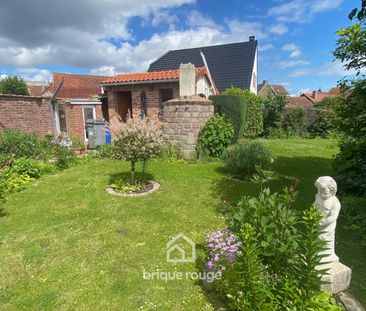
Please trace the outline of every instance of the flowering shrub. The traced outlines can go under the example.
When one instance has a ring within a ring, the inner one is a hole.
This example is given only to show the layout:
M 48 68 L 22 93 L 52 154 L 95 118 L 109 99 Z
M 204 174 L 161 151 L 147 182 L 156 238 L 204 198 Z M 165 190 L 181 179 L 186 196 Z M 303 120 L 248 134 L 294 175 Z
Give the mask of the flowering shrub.
M 296 197 L 296 189 L 298 182 L 291 186 L 284 189 L 283 193 L 271 193 L 268 188 L 263 188 L 264 178 L 259 176 L 256 181 L 261 184 L 261 190 L 258 197 L 245 197 L 234 207 L 226 206 L 229 230 L 213 232 L 207 239 L 208 247 L 206 269 L 218 272 L 222 276 L 213 281 L 212 288 L 223 299 L 230 310 L 323 310 L 341 310 L 332 297 L 320 292 L 321 277 L 327 270 L 317 270 L 322 258 L 321 252 L 324 248 L 324 241 L 319 240 L 320 230 L 319 224 L 321 217 L 315 206 L 299 214 L 292 207 Z
M 207 239 L 209 251 L 208 261 L 206 265 L 208 269 L 217 272 L 221 274 L 226 265 L 234 262 L 236 258 L 238 251 L 241 242 L 236 240 L 235 236 L 231 231 L 227 229 L 227 230 L 213 232 Z
M 114 131 L 118 133 L 113 143 L 114 155 L 117 159 L 129 161 L 131 164 L 131 183 L 135 185 L 135 172 L 136 163 L 140 160 L 143 164 L 143 171 L 145 170 L 147 162 L 150 158 L 158 154 L 162 143 L 162 132 L 160 126 L 155 122 L 147 118 L 132 118 L 129 116 L 126 122 L 114 126 Z
M 62 135 L 60 135 L 51 140 L 51 144 L 53 145 L 54 157 L 55 155 L 56 160 L 55 164 L 60 168 L 65 168 L 69 167 L 71 163 L 75 160 L 75 155 L 72 151 L 71 149 L 72 145 L 72 141 L 69 137 Z

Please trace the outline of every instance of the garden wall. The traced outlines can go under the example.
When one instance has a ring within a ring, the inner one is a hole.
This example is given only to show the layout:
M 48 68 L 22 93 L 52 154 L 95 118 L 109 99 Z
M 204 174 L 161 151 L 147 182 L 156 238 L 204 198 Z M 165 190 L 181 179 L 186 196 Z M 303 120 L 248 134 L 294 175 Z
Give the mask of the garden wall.
M 7 129 L 5 128 L 12 129 L 30 133 L 35 132 L 38 136 L 42 136 L 48 133 L 53 133 L 54 129 L 54 126 L 48 98 L 29 96 L 7 95 L 0 95 L 0 130 Z
M 164 113 L 163 128 L 164 140 L 172 144 L 177 146 L 181 149 L 183 156 L 187 159 L 191 159 L 195 157 L 195 152 L 198 135 L 201 129 L 214 114 L 214 107 L 211 101 L 198 96 L 192 96 L 181 99 L 174 99 L 163 103 L 164 107 Z

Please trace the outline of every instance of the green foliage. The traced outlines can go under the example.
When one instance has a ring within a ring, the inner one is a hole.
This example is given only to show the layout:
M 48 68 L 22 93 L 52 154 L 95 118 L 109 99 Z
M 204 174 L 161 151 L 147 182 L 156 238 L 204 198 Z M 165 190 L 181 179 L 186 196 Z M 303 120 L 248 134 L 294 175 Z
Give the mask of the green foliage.
M 304 108 L 291 108 L 289 109 L 288 109 L 284 117 L 283 123 L 282 126 L 286 132 L 291 133 L 292 136 L 300 136 L 305 132 L 307 131 L 307 125 L 308 127 L 306 112 Z
M 347 70 L 353 69 L 357 71 L 357 74 L 360 74 L 362 69 L 366 67 L 366 21 L 363 17 L 359 22 L 346 28 L 342 28 L 337 31 L 338 39 L 336 43 L 337 47 L 333 54 L 335 58 L 340 60 L 344 65 Z
M 82 148 L 86 147 L 84 145 L 79 138 L 74 138 L 76 137 L 72 138 L 71 139 L 72 143 L 72 147 L 75 148 Z
M 312 206 L 309 210 L 305 211 L 302 216 L 305 229 L 301 234 L 302 238 L 299 244 L 297 271 L 304 295 L 306 299 L 310 299 L 319 289 L 321 284 L 321 275 L 325 274 L 327 270 L 321 270 L 317 269 L 324 255 L 319 254 L 319 250 L 324 250 L 326 246 L 326 242 L 319 239 L 319 237 L 322 232 L 319 227 L 319 224 L 322 218 L 321 214 L 317 210 L 315 206 Z
M 260 262 L 256 232 L 250 224 L 245 223 L 240 230 L 239 237 L 242 242 L 241 246 L 239 248 L 240 252 L 233 268 L 229 273 L 232 282 L 228 288 L 232 287 L 233 293 L 228 294 L 229 301 L 228 306 L 234 310 L 255 310 L 259 311 L 264 310 L 271 310 L 270 306 L 271 294 L 266 283 L 265 270 L 265 266 Z
M 34 181 L 34 178 L 32 178 L 26 174 L 18 174 L 10 169 L 11 170 L 5 170 L 2 174 L 2 176 L 4 184 L 5 192 L 8 193 L 20 191 L 26 188 L 30 183 Z
M 30 95 L 29 92 L 28 88 L 24 80 L 21 78 L 17 76 L 10 76 L 0 80 L 0 94 L 24 95 Z
M 212 100 L 215 108 L 215 112 L 225 116 L 233 125 L 234 129 L 233 141 L 237 141 L 240 138 L 244 136 L 246 124 L 247 110 L 246 102 L 242 96 L 234 95 L 218 95 L 214 96 L 210 96 L 210 100 Z
M 320 292 L 316 294 L 311 297 L 306 310 L 317 311 L 343 311 L 344 309 L 339 305 L 338 305 L 336 301 L 329 292 L 325 291 L 320 291 Z
M 229 147 L 226 155 L 224 160 L 226 169 L 233 177 L 244 180 L 250 178 L 257 170 L 259 168 L 267 169 L 272 159 L 271 153 L 267 147 L 260 142 L 256 141 L 251 141 L 246 143 L 240 143 Z
M 32 159 L 22 158 L 17 158 L 19 159 L 15 159 L 11 167 L 11 170 L 19 175 L 27 175 L 32 178 L 36 179 L 40 177 L 41 173 L 40 167 L 38 161 Z
M 201 130 L 198 137 L 197 144 L 197 153 L 199 157 L 206 156 L 206 157 L 219 158 L 223 155 L 227 147 L 231 143 L 233 136 L 234 132 L 233 125 L 223 116 L 216 114 L 207 122 Z
M 326 293 L 320 291 L 321 278 L 327 270 L 316 270 L 322 257 L 321 253 L 325 248 L 325 243 L 319 239 L 320 232 L 319 225 L 322 217 L 314 206 L 300 214 L 293 209 L 293 205 L 297 196 L 298 180 L 293 185 L 284 189 L 283 193 L 271 193 L 269 188 L 263 188 L 266 179 L 261 170 L 253 180 L 262 186 L 258 197 L 245 196 L 236 206 L 227 208 L 229 227 L 241 241 L 240 250 L 234 262 L 223 273 L 222 278 L 214 281 L 214 288 L 219 290 L 222 296 L 227 295 L 229 299 L 226 304 L 233 310 L 341 310 L 332 297 Z
M 353 193 L 362 195 L 366 195 L 366 113 L 366 80 L 354 80 L 348 87 L 350 88 L 345 92 L 349 94 L 341 98 L 336 110 L 339 131 L 343 134 L 340 143 L 340 152 L 332 163 L 337 173 L 337 180 L 340 185 L 340 189 L 345 192 Z
M 110 159 L 114 157 L 113 149 L 113 145 L 111 144 L 106 144 L 99 146 L 98 151 L 97 157 L 98 156 L 100 158 L 105 158 Z
M 326 138 L 332 136 L 337 131 L 335 109 L 339 100 L 339 97 L 327 97 L 320 102 L 313 105 L 316 109 L 316 117 L 314 121 L 309 125 L 308 131 L 312 137 L 317 137 Z
M 167 162 L 171 163 L 182 164 L 186 163 L 186 160 L 183 159 L 182 153 L 180 148 L 176 145 L 169 143 L 164 143 L 161 148 L 159 154 L 159 158 L 164 161 Z
M 50 156 L 52 152 L 52 148 L 50 143 L 46 139 L 42 140 L 38 139 L 36 135 L 13 130 L 5 129 L 0 135 L 0 162 L 10 158 L 18 158 L 23 157 L 35 159 L 44 159 Z
M 136 192 L 145 188 L 145 183 L 144 182 L 139 180 L 135 180 L 133 184 L 131 180 L 119 180 L 114 183 L 110 186 L 120 192 L 126 193 L 131 192 Z
M 76 161 L 76 157 L 74 153 L 70 148 L 56 144 L 54 147 L 55 164 L 57 167 L 61 169 L 65 169 L 69 167 Z
M 246 122 L 244 132 L 244 137 L 255 138 L 263 132 L 263 110 L 262 112 L 263 104 L 263 99 L 247 90 L 243 89 L 237 88 L 232 87 L 227 89 L 223 93 L 223 95 L 236 95 L 241 97 L 244 101 L 246 105 L 247 109 Z
M 264 107 L 266 108 L 267 112 L 266 116 L 264 119 L 264 133 L 267 137 L 268 136 L 272 128 L 273 129 L 281 128 L 282 124 L 283 116 L 284 110 L 285 112 L 286 99 L 286 95 L 284 94 L 277 94 L 275 95 L 267 96 L 264 100 Z
M 147 161 L 154 156 L 158 155 L 162 142 L 162 134 L 160 125 L 146 118 L 134 118 L 128 117 L 126 123 L 119 124 L 116 130 L 118 133 L 113 145 L 113 150 L 114 154 L 117 159 L 130 161 L 131 167 L 131 181 L 133 185 L 135 182 L 135 172 L 136 162 L 141 161 L 143 162 L 143 172 L 145 172 Z
M 341 222 L 346 230 L 350 230 L 357 234 L 362 241 L 360 242 L 366 246 L 366 198 L 362 197 L 345 197 L 342 201 L 342 211 L 340 215 Z

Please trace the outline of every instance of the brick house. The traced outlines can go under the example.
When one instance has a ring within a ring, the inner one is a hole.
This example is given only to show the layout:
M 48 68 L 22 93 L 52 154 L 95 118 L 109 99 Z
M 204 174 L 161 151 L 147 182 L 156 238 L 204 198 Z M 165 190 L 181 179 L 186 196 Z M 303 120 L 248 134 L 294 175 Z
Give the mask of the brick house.
M 313 103 L 317 103 L 321 101 L 326 98 L 331 97 L 336 97 L 340 96 L 340 89 L 337 87 L 333 87 L 327 92 L 323 92 L 319 89 L 318 91 L 314 91 L 311 93 L 303 93 L 301 96 L 306 98 Z
M 267 97 L 273 95 L 275 95 L 282 94 L 287 96 L 288 95 L 288 91 L 286 89 L 283 85 L 269 84 L 268 80 L 264 80 L 262 84 L 258 84 L 258 96 Z
M 54 124 L 56 133 L 66 133 L 71 137 L 77 138 L 82 141 L 87 141 L 87 133 L 85 128 L 86 120 L 91 119 L 107 119 L 106 108 L 107 103 L 99 98 L 101 88 L 99 84 L 101 81 L 109 77 L 104 76 L 54 73 L 52 82 L 49 88 L 42 94 L 45 96 L 51 96 L 56 94 L 56 100 L 53 104 L 55 122 Z M 61 87 L 57 93 L 57 88 L 61 85 Z
M 183 72 L 179 69 L 174 70 L 167 70 L 152 72 L 121 74 L 105 80 L 101 82 L 104 92 L 104 98 L 106 98 L 108 103 L 108 115 L 112 126 L 114 122 L 124 122 L 129 112 L 134 118 L 143 115 L 155 120 L 162 120 L 163 116 L 163 108 L 162 103 L 175 98 L 179 98 L 182 93 L 185 84 L 182 79 L 184 79 Z M 217 93 L 217 90 L 205 67 L 196 68 L 192 65 L 189 66 L 193 66 L 189 70 L 194 70 L 193 75 L 195 79 L 193 83 L 195 86 L 194 94 L 207 98 L 211 95 Z
M 53 80 L 47 88 L 45 84 L 41 85 L 28 84 L 29 91 L 39 96 L 26 96 L 0 95 L 0 130 L 6 128 L 17 129 L 24 132 L 33 132 L 40 136 L 47 134 L 58 134 L 62 132 L 73 138 L 77 138 L 82 142 L 87 141 L 87 134 L 85 130 L 85 123 L 87 119 L 105 119 L 109 116 L 106 114 L 107 104 L 106 100 L 100 100 L 99 96 L 100 92 L 100 82 L 109 77 L 101 76 L 81 75 L 73 74 L 53 73 Z

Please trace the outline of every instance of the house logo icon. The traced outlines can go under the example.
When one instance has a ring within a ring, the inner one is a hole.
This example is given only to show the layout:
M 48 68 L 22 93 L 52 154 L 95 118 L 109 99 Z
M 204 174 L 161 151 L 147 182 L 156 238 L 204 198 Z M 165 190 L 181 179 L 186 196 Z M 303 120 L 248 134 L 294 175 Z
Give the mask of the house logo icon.
M 166 261 L 172 263 L 180 263 L 195 262 L 196 258 L 196 252 L 195 243 L 190 239 L 183 234 L 181 233 L 171 239 L 167 244 L 166 251 Z

